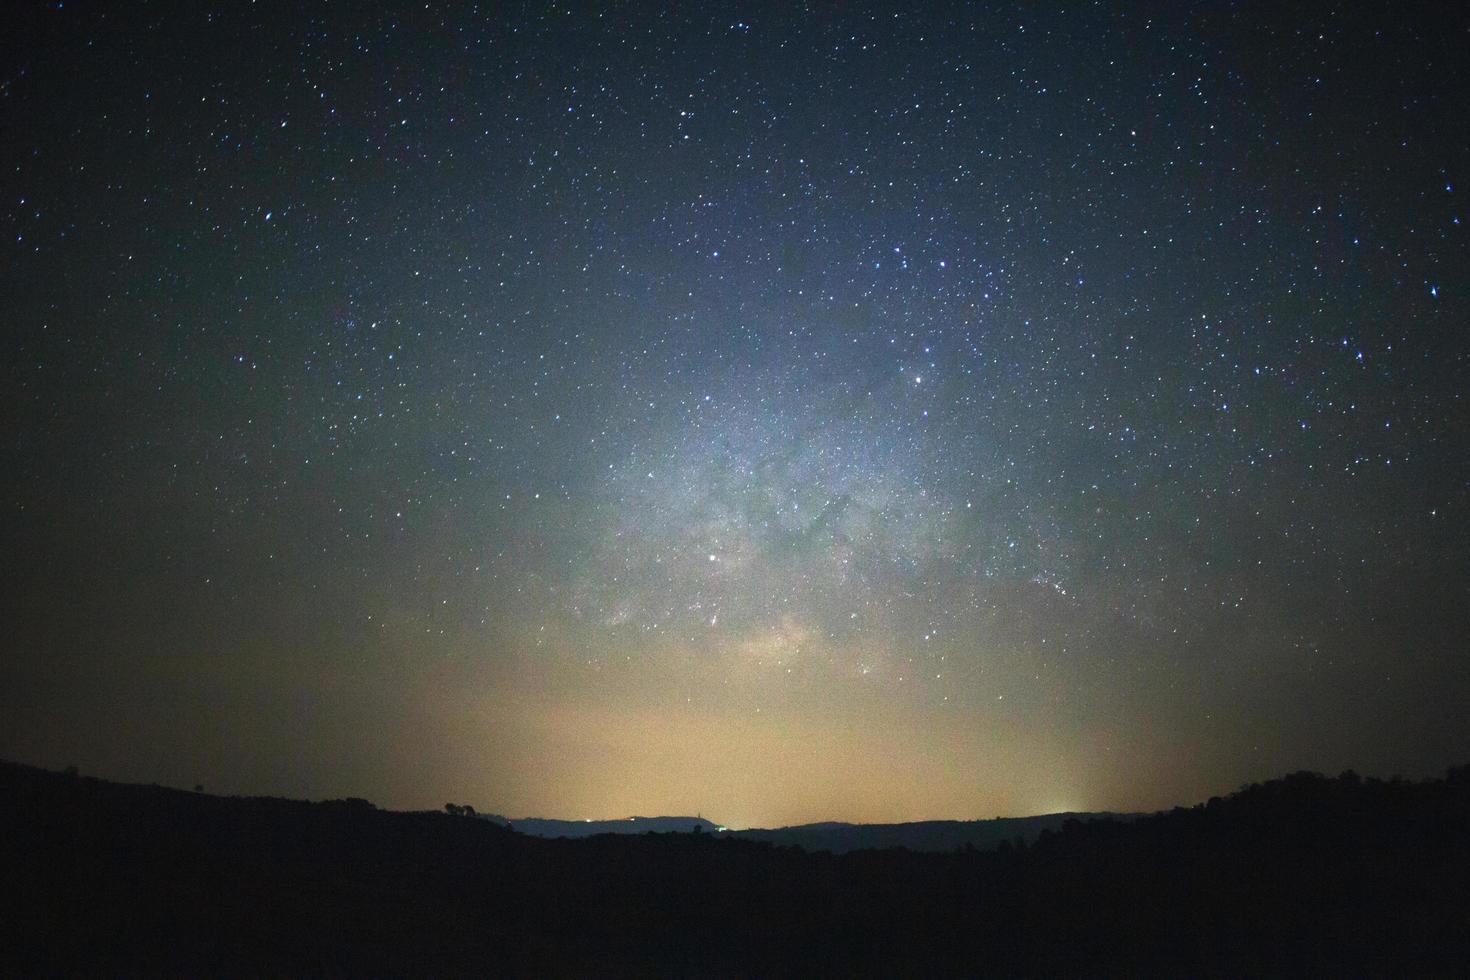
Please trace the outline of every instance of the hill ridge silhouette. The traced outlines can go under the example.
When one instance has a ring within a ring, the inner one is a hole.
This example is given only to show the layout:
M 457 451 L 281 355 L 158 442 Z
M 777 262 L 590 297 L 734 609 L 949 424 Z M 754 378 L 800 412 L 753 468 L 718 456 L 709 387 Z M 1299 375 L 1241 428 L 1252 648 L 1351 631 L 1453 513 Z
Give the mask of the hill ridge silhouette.
M 1294 773 L 1200 803 L 1127 820 L 1069 818 L 1035 838 L 940 853 L 894 848 L 833 853 L 710 833 L 665 833 L 550 840 L 440 811 L 386 812 L 359 798 L 313 802 L 264 797 L 223 797 L 161 787 L 124 784 L 0 763 L 0 861 L 8 887 L 0 890 L 0 915 L 14 938 L 0 947 L 0 972 L 9 975 L 718 975 L 1229 974 L 1294 973 L 1454 975 L 1470 956 L 1470 766 L 1422 782 Z

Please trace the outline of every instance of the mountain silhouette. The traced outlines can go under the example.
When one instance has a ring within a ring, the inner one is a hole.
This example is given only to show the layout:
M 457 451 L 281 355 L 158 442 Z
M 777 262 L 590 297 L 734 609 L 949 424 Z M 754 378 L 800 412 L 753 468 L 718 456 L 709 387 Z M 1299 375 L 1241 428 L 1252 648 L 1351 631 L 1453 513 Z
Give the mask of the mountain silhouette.
M 1036 841 L 1044 831 L 1060 829 L 1068 820 L 1131 819 L 1137 815 L 1105 813 L 1057 813 L 1035 816 L 968 821 L 922 821 L 891 824 L 861 824 L 826 822 L 769 829 L 754 829 L 730 832 L 732 837 L 839 854 L 857 850 L 899 848 L 920 852 L 943 852 L 966 848 L 990 850 L 1005 842 Z
M 965 848 L 990 850 L 1004 842 L 1035 841 L 1044 831 L 1060 829 L 1068 820 L 1131 819 L 1136 815 L 1105 813 L 1059 813 L 1033 816 L 970 821 L 922 821 L 888 824 L 861 824 L 829 821 L 767 829 L 761 828 L 731 830 L 699 816 L 643 817 L 603 820 L 568 820 L 544 818 L 522 818 L 510 821 L 488 814 L 475 814 L 481 818 L 498 820 L 527 835 L 544 838 L 582 838 L 605 834 L 690 833 L 694 828 L 723 837 L 840 854 L 856 850 L 898 848 L 919 852 L 944 852 Z
M 672 816 L 650 817 L 633 816 L 621 819 L 595 820 L 569 820 L 542 818 L 523 818 L 512 821 L 512 826 L 521 833 L 542 838 L 580 838 L 603 834 L 678 833 L 692 832 L 694 827 L 699 827 L 701 832 L 716 832 L 719 828 L 717 824 L 698 816 Z
M 545 839 L 458 811 L 390 813 L 360 798 L 319 802 L 223 797 L 0 764 L 1 975 L 10 976 L 545 976 L 1402 975 L 1461 975 L 1470 957 L 1470 766 L 1421 782 L 1296 773 L 1186 808 L 1124 820 L 1066 818 L 1034 836 L 939 853 L 893 848 L 835 853 L 704 831 Z M 828 825 L 805 832 L 828 835 L 853 829 Z

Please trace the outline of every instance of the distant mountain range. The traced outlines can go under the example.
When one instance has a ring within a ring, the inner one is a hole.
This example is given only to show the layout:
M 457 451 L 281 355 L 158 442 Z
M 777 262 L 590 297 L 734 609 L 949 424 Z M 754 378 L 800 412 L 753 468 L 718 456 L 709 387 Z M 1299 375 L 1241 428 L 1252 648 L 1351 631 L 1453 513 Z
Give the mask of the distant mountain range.
M 541 818 L 526 818 L 509 821 L 516 831 L 532 836 L 547 838 L 582 838 L 605 834 L 684 833 L 698 832 L 801 848 L 808 851 L 827 851 L 840 854 L 856 850 L 902 848 L 919 852 L 946 852 L 961 849 L 991 850 L 1007 840 L 1033 842 L 1046 830 L 1058 831 L 1069 818 L 1084 821 L 1097 818 L 1131 819 L 1134 815 L 1109 813 L 1060 813 L 1035 816 L 968 821 L 925 821 L 891 824 L 861 824 L 826 822 L 777 828 L 732 831 L 699 816 L 630 817 L 625 819 L 576 821 Z M 508 821 L 495 815 L 483 815 L 500 824 Z
M 0 976 L 424 976 L 1463 976 L 1470 954 L 1470 765 L 1422 783 L 1298 772 L 1203 803 L 1129 820 L 1072 819 L 1068 815 L 887 825 L 817 824 L 763 831 L 690 832 L 699 818 L 672 817 L 593 822 L 519 822 L 544 831 L 625 829 L 576 839 L 548 839 L 510 830 L 458 803 L 439 811 L 391 812 L 358 798 L 320 801 L 218 796 L 156 786 L 131 785 L 0 762 Z M 626 828 L 687 828 L 683 832 L 627 833 Z M 1032 832 L 1039 836 L 1025 847 L 1007 844 Z
M 508 821 L 515 830 L 531 836 L 547 838 L 583 838 L 602 834 L 689 833 L 698 827 L 700 832 L 717 832 L 719 826 L 700 817 L 672 816 L 647 817 L 635 816 L 622 819 L 580 821 L 543 818 L 525 818 Z M 502 818 L 490 816 L 486 818 L 502 822 Z
M 926 821 L 892 824 L 819 823 L 772 829 L 755 829 L 732 832 L 732 836 L 784 846 L 798 846 L 808 851 L 828 851 L 839 854 L 857 850 L 901 848 L 919 852 L 947 852 L 961 849 L 992 850 L 1003 842 L 1023 839 L 1028 843 L 1033 842 L 1046 830 L 1059 830 L 1070 819 L 1084 821 L 1097 818 L 1132 819 L 1134 815 L 1109 813 L 1058 813 L 1034 816 L 967 821 Z

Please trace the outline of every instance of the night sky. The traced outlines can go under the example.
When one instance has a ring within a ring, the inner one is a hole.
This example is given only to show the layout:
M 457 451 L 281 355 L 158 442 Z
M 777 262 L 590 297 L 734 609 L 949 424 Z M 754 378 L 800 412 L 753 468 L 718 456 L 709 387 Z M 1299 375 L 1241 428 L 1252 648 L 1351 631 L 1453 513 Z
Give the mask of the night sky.
M 1174 806 L 1297 768 L 1422 776 L 1470 759 L 1470 246 L 1470 22 L 1457 4 L 996 4 L 931 12 L 852 5 L 537 5 L 72 2 L 12 5 L 0 45 L 0 556 L 0 757 L 119 779 L 257 793 L 576 818 L 695 812 L 736 827 L 829 819 L 872 821 Z

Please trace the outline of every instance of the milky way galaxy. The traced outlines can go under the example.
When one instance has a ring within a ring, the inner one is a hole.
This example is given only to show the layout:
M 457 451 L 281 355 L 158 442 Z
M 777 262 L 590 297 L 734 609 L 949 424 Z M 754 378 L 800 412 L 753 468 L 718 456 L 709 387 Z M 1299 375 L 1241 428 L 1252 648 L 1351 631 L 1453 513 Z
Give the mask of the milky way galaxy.
M 1468 333 L 1466 21 L 1462 13 L 1416 6 L 1077 5 L 937 8 L 774 5 L 741 12 L 518 5 L 30 4 L 3 46 L 3 457 L 6 653 L 0 661 L 0 756 L 145 781 L 438 808 L 448 798 L 516 816 L 595 817 L 698 811 L 728 824 L 989 816 L 1071 808 L 1131 810 L 1193 801 L 1289 769 L 1431 773 L 1470 753 L 1467 587 Z

